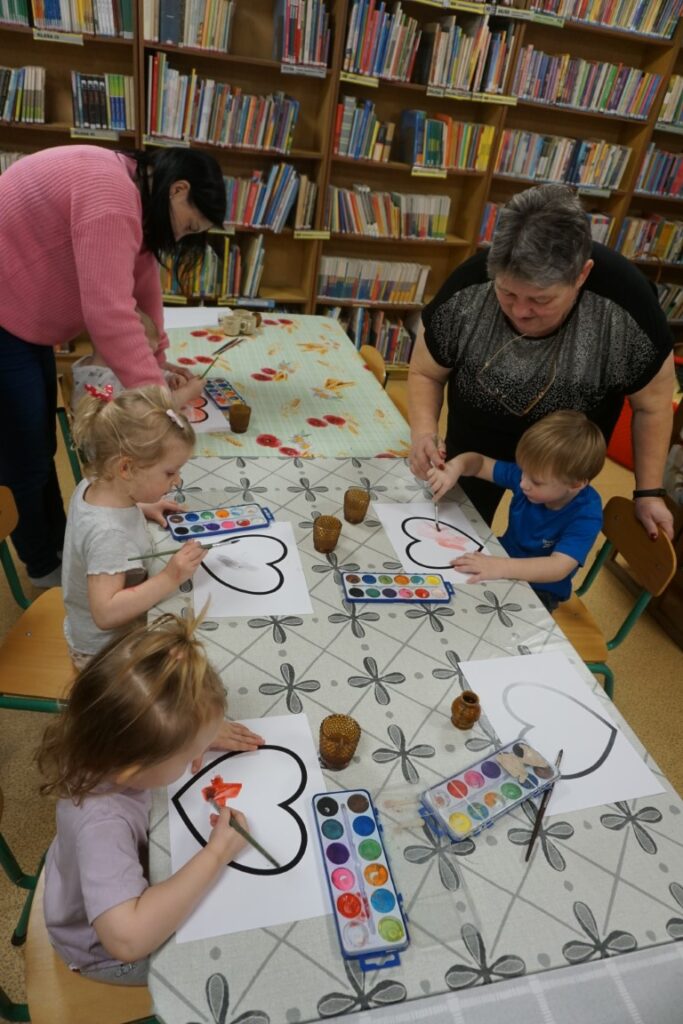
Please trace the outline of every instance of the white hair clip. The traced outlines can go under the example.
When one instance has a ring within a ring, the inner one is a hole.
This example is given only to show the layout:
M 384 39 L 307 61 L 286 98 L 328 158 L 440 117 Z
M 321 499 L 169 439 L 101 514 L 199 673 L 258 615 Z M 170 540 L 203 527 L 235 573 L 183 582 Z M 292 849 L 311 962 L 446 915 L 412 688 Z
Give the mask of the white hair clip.
M 166 408 L 166 414 L 179 428 L 183 429 L 184 425 L 180 417 L 176 411 L 170 408 Z

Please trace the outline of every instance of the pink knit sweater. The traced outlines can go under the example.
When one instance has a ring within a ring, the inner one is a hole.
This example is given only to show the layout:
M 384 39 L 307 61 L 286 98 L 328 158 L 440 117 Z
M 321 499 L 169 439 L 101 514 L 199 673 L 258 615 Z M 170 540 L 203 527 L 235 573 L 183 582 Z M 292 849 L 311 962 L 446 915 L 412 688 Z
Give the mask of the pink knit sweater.
M 134 161 L 103 148 L 88 145 L 50 148 L 19 160 L 0 176 L 0 326 L 24 340 L 49 346 L 71 340 L 85 328 L 98 352 L 126 387 L 165 383 L 160 369 L 169 340 L 164 332 L 159 267 L 153 255 L 143 249 L 141 197 L 133 179 Z M 151 317 L 161 336 L 161 346 L 153 355 L 135 310 L 136 305 Z

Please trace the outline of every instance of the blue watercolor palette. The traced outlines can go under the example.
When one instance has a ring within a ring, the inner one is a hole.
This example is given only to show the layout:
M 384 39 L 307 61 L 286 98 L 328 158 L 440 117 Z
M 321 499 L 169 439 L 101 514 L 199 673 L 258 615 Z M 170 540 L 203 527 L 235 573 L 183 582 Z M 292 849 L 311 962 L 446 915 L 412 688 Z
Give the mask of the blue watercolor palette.
M 170 513 L 166 517 L 169 529 L 174 539 L 180 541 L 209 538 L 215 540 L 230 535 L 270 526 L 274 518 L 270 510 L 255 503 L 235 506 L 228 505 L 213 509 L 177 512 Z
M 341 950 L 344 958 L 357 960 L 362 970 L 367 971 L 400 964 L 399 952 L 407 947 L 410 941 L 401 896 L 394 882 L 382 838 L 382 829 L 369 793 L 363 789 L 316 794 L 312 799 L 315 822 Z
M 210 378 L 205 383 L 204 390 L 208 398 L 221 410 L 225 410 L 231 405 L 237 403 L 244 403 L 244 399 L 228 380 L 221 378 Z
M 411 573 L 402 571 L 397 573 L 381 572 L 381 573 L 358 570 L 357 572 L 342 572 L 341 579 L 345 599 L 352 603 L 431 603 L 444 604 L 449 603 L 454 593 L 453 586 L 439 574 L 430 572 L 422 573 Z
M 420 799 L 422 806 L 420 813 L 429 820 L 440 834 L 447 834 L 455 843 L 471 838 L 492 825 L 503 815 L 514 809 L 527 799 L 536 797 L 558 778 L 557 769 L 533 748 L 522 740 L 518 739 L 500 748 L 456 774 L 438 783 L 422 793 Z

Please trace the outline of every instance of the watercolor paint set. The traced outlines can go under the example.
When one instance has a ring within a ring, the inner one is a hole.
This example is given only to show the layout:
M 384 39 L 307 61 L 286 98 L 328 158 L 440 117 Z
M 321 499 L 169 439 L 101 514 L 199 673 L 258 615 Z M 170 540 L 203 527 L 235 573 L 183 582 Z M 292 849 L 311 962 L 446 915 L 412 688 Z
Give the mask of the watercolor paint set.
M 208 398 L 221 410 L 226 410 L 231 405 L 239 402 L 243 403 L 244 399 L 228 380 L 221 378 L 210 378 L 205 383 L 204 390 Z
M 345 958 L 357 960 L 362 970 L 367 971 L 400 964 L 399 952 L 407 947 L 410 941 L 401 896 L 394 883 L 383 840 L 381 827 L 369 793 L 363 789 L 316 794 L 312 799 L 315 822 L 337 930 L 342 953 Z
M 501 817 L 528 799 L 537 797 L 558 778 L 558 771 L 546 758 L 522 740 L 515 740 L 425 791 L 420 796 L 421 812 L 440 833 L 449 835 L 453 841 L 458 842 L 471 838 L 492 825 Z
M 209 538 L 216 540 L 229 534 L 237 534 L 251 530 L 267 528 L 275 520 L 270 509 L 254 503 L 235 506 L 228 505 L 219 508 L 171 513 L 166 516 L 169 529 L 174 539 L 180 541 Z
M 418 574 L 405 572 L 393 573 L 366 572 L 359 570 L 355 572 L 342 572 L 341 579 L 345 599 L 350 602 L 417 603 L 426 602 L 444 604 L 449 602 L 454 594 L 453 586 L 439 574 L 431 573 Z

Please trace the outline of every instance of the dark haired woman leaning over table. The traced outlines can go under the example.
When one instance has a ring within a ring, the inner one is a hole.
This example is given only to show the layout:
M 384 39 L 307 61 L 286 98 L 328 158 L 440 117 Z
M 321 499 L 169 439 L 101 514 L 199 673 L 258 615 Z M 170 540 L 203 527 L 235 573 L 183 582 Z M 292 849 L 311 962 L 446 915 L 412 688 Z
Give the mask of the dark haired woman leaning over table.
M 48 149 L 18 160 L 0 178 L 0 482 L 12 489 L 19 511 L 19 524 L 11 537 L 33 583 L 41 587 L 58 583 L 65 519 L 54 462 L 56 446 L 56 377 L 53 345 L 67 342 L 86 329 L 96 351 L 126 387 L 165 383 L 164 371 L 171 371 L 188 381 L 177 390 L 178 405 L 200 393 L 201 383 L 179 368 L 166 363 L 159 262 L 173 264 L 181 279 L 203 256 L 206 230 L 223 223 L 226 201 L 221 169 L 213 157 L 195 150 L 174 147 L 129 155 L 95 146 L 70 146 Z M 150 320 L 157 334 L 154 354 L 146 337 Z
M 660 528 L 672 537 L 672 517 L 662 498 L 662 476 L 671 433 L 674 378 L 671 335 L 651 284 L 626 258 L 591 240 L 589 224 L 578 198 L 568 186 L 551 184 L 531 188 L 513 197 L 500 213 L 491 248 L 470 258 L 454 271 L 422 314 L 423 327 L 416 341 L 409 373 L 409 406 L 412 440 L 410 467 L 423 480 L 430 466 L 463 451 L 475 450 L 493 458 L 513 461 L 516 444 L 527 426 L 559 408 L 581 410 L 600 427 L 608 442 L 627 396 L 632 406 L 636 512 L 645 529 L 654 538 Z M 490 522 L 503 491 L 494 484 L 467 478 L 460 483 L 486 521 Z M 448 423 L 445 444 L 438 436 L 438 420 L 447 383 Z

